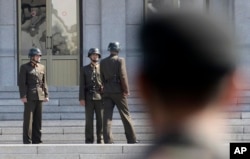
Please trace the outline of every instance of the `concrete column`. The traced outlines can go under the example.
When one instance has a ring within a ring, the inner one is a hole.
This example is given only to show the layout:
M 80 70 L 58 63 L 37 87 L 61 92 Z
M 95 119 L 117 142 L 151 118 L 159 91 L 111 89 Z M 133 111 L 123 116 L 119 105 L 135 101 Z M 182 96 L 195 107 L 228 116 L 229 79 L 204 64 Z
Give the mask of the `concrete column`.
M 142 58 L 140 52 L 139 53 L 138 33 L 140 27 L 143 22 L 144 16 L 144 4 L 143 0 L 126 0 L 126 49 L 126 56 L 127 70 L 129 79 L 130 89 L 131 91 L 136 89 L 135 81 L 137 80 L 135 79 L 137 74 L 138 64 L 139 60 Z
M 0 52 L 0 72 L 1 76 L 0 81 L 0 86 L 13 86 L 17 85 L 17 53 L 16 44 L 17 38 L 16 40 L 17 35 L 16 28 L 16 1 L 14 0 L 7 0 L 9 1 L 4 0 L 0 0 Z
M 103 52 L 103 56 L 105 57 L 109 55 L 109 52 L 107 52 L 107 47 L 110 41 L 116 41 L 120 42 L 121 46 L 121 49 L 120 56 L 125 57 L 126 55 L 126 4 L 125 0 L 101 0 L 101 48 Z
M 242 78 L 240 87 L 244 89 L 250 89 L 250 21 L 249 17 L 250 13 L 249 7 L 250 9 L 250 1 L 248 0 L 235 0 L 235 9 L 234 7 L 235 13 L 234 17 L 235 21 L 235 30 L 237 38 L 237 41 L 239 45 L 239 50 L 237 50 L 237 54 L 239 54 L 240 58 L 240 70 L 241 70 L 243 74 L 242 73 L 243 78 Z
M 101 34 L 101 4 L 100 0 L 84 0 L 83 3 L 83 46 L 83 65 L 85 65 L 89 63 L 90 61 L 88 57 L 87 56 L 88 50 L 93 47 L 98 47 L 100 50 L 101 44 L 101 38 L 100 40 Z

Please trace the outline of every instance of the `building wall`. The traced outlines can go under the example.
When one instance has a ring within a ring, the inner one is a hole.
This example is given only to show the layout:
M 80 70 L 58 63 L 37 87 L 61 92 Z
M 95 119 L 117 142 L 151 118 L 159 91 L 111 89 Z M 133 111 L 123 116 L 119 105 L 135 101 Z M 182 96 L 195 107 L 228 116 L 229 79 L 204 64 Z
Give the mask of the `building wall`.
M 106 57 L 110 54 L 107 51 L 107 46 L 110 41 L 120 41 L 122 49 L 120 53 L 121 56 L 126 58 L 129 81 L 132 89 L 136 88 L 133 81 L 137 70 L 137 62 L 140 57 L 138 53 L 137 32 L 140 25 L 143 21 L 144 0 L 83 0 L 82 6 L 83 24 L 83 41 L 81 42 L 83 46 L 83 65 L 90 63 L 87 57 L 87 52 L 90 47 L 99 47 L 102 53 L 102 57 Z M 17 78 L 18 68 L 17 63 L 18 59 L 17 48 L 17 0 L 0 0 L 0 70 L 0 86 L 17 86 Z M 229 17 L 234 19 L 235 31 L 238 37 L 240 62 L 244 77 L 241 83 L 241 88 L 248 89 L 250 88 L 250 22 L 249 18 L 250 14 L 250 0 L 210 0 L 209 4 L 211 11 L 222 15 L 226 13 Z
M 0 0 L 0 52 L 0 86 L 12 86 L 16 85 L 17 73 L 17 54 L 16 49 L 17 36 L 16 9 L 16 1 L 14 0 Z
M 119 41 L 121 44 L 122 50 L 119 55 L 126 58 L 128 67 L 129 81 L 133 81 L 132 80 L 136 65 L 136 59 L 138 56 L 135 50 L 138 47 L 136 43 L 136 32 L 142 20 L 143 14 L 143 0 L 83 0 L 83 42 L 82 40 L 83 48 L 83 64 L 89 63 L 89 59 L 87 57 L 87 52 L 90 47 L 98 47 L 101 49 L 103 57 L 108 56 L 107 46 L 110 41 Z M 18 59 L 17 50 L 17 4 L 15 0 L 0 0 L 0 53 L 0 86 L 17 86 L 17 80 L 18 66 L 17 63 Z
M 107 48 L 109 42 L 114 41 L 119 41 L 121 45 L 121 52 L 118 54 L 126 59 L 128 76 L 129 76 L 129 82 L 131 86 L 131 89 L 135 89 L 134 83 L 131 81 L 134 81 L 134 75 L 136 74 L 137 62 L 138 58 L 140 58 L 138 54 L 137 31 L 139 27 L 143 20 L 143 9 L 144 5 L 143 0 L 84 0 L 83 5 L 83 38 L 84 36 L 83 45 L 83 65 L 87 64 L 90 62 L 87 56 L 88 49 L 92 47 L 96 47 L 100 48 L 103 58 L 109 55 Z
M 235 28 L 236 34 L 238 38 L 237 40 L 239 44 L 239 48 L 238 53 L 239 54 L 241 58 L 240 57 L 241 70 L 243 74 L 241 74 L 242 78 L 242 83 L 240 87 L 244 89 L 250 89 L 250 9 L 249 11 L 250 5 L 250 1 L 248 0 L 235 0 L 235 9 L 234 7 L 235 13 Z

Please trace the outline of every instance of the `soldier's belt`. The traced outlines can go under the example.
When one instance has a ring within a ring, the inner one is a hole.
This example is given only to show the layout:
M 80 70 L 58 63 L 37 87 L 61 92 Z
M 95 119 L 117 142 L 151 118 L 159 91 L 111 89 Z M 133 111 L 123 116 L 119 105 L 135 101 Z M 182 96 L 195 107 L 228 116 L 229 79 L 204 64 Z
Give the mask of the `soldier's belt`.
M 121 82 L 120 79 L 109 79 L 104 81 L 106 83 L 120 83 Z
M 36 84 L 36 87 L 43 87 L 43 84 Z
M 91 93 L 94 92 L 100 92 L 101 87 L 98 87 L 94 89 L 92 88 L 87 88 L 85 89 L 86 91 Z
M 41 87 L 44 85 L 42 84 L 28 84 L 29 89 L 30 88 L 34 88 Z

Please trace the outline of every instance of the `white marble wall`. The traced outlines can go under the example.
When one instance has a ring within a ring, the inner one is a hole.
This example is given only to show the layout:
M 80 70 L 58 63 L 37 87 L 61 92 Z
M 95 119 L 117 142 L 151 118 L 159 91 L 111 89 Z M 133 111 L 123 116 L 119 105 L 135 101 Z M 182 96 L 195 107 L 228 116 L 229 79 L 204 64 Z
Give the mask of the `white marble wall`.
M 250 89 L 250 8 L 250 1 L 248 0 L 235 0 L 235 28 L 236 34 L 238 38 L 239 48 L 238 53 L 241 58 L 240 57 L 241 62 L 240 60 L 241 67 L 240 67 L 242 72 L 241 76 L 242 78 L 242 82 L 240 87 L 246 89 Z
M 0 86 L 12 86 L 16 85 L 17 77 L 17 61 L 16 42 L 17 37 L 16 26 L 16 1 L 14 0 L 7 0 L 9 1 L 4 0 L 0 0 L 0 52 L 0 75 L 1 73 L 0 82 Z
M 125 57 L 126 53 L 126 0 L 101 0 L 102 3 L 101 8 L 101 49 L 103 50 L 104 56 L 108 56 L 110 54 L 106 51 L 109 43 L 109 42 L 114 41 L 119 41 L 121 46 L 120 56 L 121 56 Z
M 127 69 L 129 80 L 130 88 L 131 90 L 136 89 L 135 81 L 139 58 L 141 58 L 139 54 L 138 35 L 138 30 L 140 26 L 143 22 L 144 14 L 143 16 L 144 5 L 143 0 L 126 0 L 126 47 L 127 45 L 126 51 L 126 55 Z
M 89 59 L 87 56 L 88 50 L 92 47 L 98 47 L 100 50 L 101 42 L 101 38 L 100 40 L 101 34 L 101 1 L 99 0 L 84 0 L 83 3 L 83 24 L 84 22 L 83 29 L 83 52 L 84 50 L 83 57 L 83 64 L 85 65 L 89 63 Z

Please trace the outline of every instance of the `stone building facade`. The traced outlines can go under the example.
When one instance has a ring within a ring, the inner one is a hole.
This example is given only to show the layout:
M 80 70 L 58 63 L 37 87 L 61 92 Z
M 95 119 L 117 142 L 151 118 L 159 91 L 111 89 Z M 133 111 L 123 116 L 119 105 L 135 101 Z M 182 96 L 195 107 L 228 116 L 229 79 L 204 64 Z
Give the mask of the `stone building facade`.
M 90 47 L 99 47 L 102 52 L 103 57 L 108 56 L 107 46 L 110 41 L 120 41 L 122 49 L 120 55 L 126 58 L 127 68 L 129 75 L 129 82 L 133 88 L 134 75 L 136 74 L 137 60 L 141 58 L 138 52 L 139 49 L 136 40 L 137 31 L 139 27 L 152 7 L 157 8 L 157 3 L 177 7 L 197 9 L 205 9 L 214 14 L 220 15 L 232 20 L 232 24 L 235 28 L 235 32 L 239 37 L 239 55 L 242 55 L 241 66 L 246 78 L 242 83 L 242 88 L 248 88 L 250 83 L 250 56 L 249 52 L 250 40 L 250 27 L 249 22 L 250 9 L 250 0 L 162 0 L 78 0 L 74 0 L 77 8 L 76 14 L 77 22 L 75 26 L 77 31 L 77 56 L 75 56 L 78 61 L 75 63 L 62 63 L 57 66 L 57 62 L 50 64 L 49 70 L 52 70 L 51 74 L 58 72 L 69 71 L 69 72 L 59 74 L 63 80 L 70 72 L 75 72 L 74 77 L 75 83 L 66 83 L 65 85 L 78 85 L 79 67 L 88 63 L 87 52 Z M 47 17 L 46 28 L 50 22 L 53 26 L 53 17 L 49 22 L 50 15 L 54 14 L 54 10 L 48 11 L 48 7 L 54 1 L 48 0 L 0 0 L 0 75 L 0 86 L 16 86 L 17 82 L 18 70 L 21 63 L 27 59 L 20 59 L 23 52 L 26 48 L 22 48 L 23 41 L 22 26 L 21 19 L 23 15 L 22 11 L 21 2 L 30 4 L 37 2 L 46 3 L 46 7 L 44 11 Z M 65 6 L 67 0 L 60 1 L 62 10 L 56 8 L 56 13 L 65 16 L 70 16 L 69 12 L 71 11 L 70 7 Z M 50 39 L 45 36 L 45 39 L 40 37 L 40 41 L 46 41 L 60 39 L 60 36 L 54 36 Z M 68 71 L 66 66 L 59 71 L 55 68 L 68 65 L 74 65 L 73 69 Z M 57 81 L 53 81 L 50 85 L 64 85 L 63 83 L 58 84 Z M 50 53 L 53 54 L 55 49 L 51 47 Z M 47 62 L 52 58 L 48 56 Z M 70 56 L 64 56 L 64 60 Z M 53 32 L 52 28 L 49 32 Z M 55 45 L 56 41 L 52 44 Z

